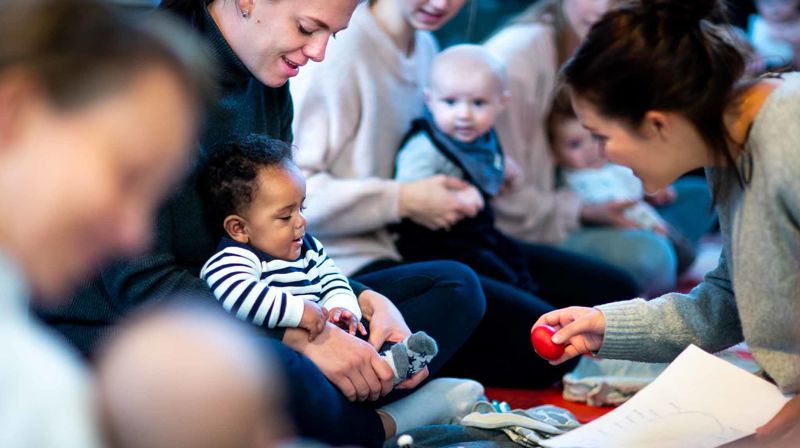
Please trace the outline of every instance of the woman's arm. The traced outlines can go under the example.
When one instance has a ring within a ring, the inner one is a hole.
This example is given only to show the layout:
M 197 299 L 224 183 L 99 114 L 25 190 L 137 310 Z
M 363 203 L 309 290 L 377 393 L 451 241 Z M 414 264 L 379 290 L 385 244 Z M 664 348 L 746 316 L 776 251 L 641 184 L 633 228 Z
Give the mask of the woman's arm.
M 722 253 L 717 268 L 707 274 L 703 282 L 688 294 L 671 293 L 649 301 L 638 299 L 597 306 L 605 318 L 605 335 L 599 354 L 605 358 L 626 359 L 649 362 L 670 362 L 690 344 L 694 344 L 713 354 L 744 340 L 736 302 L 726 263 L 726 255 Z
M 556 82 L 557 56 L 551 28 L 536 24 L 524 25 L 513 25 L 500 32 L 485 44 L 486 48 L 506 65 L 511 99 L 507 110 L 498 117 L 496 128 L 504 152 L 520 164 L 522 173 L 515 186 L 493 201 L 500 227 L 514 236 L 525 240 L 556 243 L 561 241 L 580 226 L 581 201 L 571 192 L 555 189 L 554 164 L 547 138 L 546 121 Z

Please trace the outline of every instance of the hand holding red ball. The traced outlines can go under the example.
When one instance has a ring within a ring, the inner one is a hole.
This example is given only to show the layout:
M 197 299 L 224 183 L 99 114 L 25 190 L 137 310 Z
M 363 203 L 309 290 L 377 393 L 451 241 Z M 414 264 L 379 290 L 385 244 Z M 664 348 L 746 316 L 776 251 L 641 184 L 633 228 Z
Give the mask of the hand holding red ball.
M 555 344 L 552 340 L 552 336 L 556 333 L 556 329 L 548 325 L 542 324 L 532 326 L 531 331 L 531 342 L 536 353 L 543 358 L 547 360 L 552 361 L 559 359 L 564 353 L 565 346 L 562 344 Z

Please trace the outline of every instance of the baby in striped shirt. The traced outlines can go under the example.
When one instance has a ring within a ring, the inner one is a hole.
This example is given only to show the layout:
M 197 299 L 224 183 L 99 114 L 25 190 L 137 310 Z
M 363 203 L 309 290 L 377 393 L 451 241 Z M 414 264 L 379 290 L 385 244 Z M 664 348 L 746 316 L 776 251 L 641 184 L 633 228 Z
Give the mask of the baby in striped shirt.
M 252 135 L 244 139 L 215 147 L 203 168 L 198 182 L 207 216 L 214 226 L 222 226 L 223 236 L 215 254 L 204 265 L 200 274 L 224 308 L 238 318 L 265 328 L 298 327 L 307 330 L 311 342 L 330 322 L 355 336 L 366 337 L 367 331 L 361 322 L 362 314 L 357 299 L 347 279 L 327 254 L 322 244 L 306 232 L 306 221 L 303 215 L 306 185 L 304 177 L 292 160 L 292 148 L 284 142 L 257 135 Z M 387 343 L 381 349 L 381 355 L 393 369 L 397 384 L 427 366 L 438 350 L 435 341 L 423 332 L 418 332 L 398 343 Z

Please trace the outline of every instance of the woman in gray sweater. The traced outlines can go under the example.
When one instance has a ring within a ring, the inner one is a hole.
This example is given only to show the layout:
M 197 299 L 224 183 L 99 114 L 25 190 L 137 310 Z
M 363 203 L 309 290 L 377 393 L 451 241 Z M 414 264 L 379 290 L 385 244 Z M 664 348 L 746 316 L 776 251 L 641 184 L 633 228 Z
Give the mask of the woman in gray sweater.
M 612 161 L 631 167 L 649 191 L 656 191 L 686 172 L 705 166 L 717 206 L 725 245 L 718 266 L 689 294 L 667 294 L 649 302 L 639 299 L 586 308 L 572 307 L 547 313 L 538 320 L 559 328 L 552 341 L 566 344 L 566 351 L 556 364 L 584 353 L 598 351 L 601 356 L 655 362 L 670 361 L 691 343 L 713 353 L 745 340 L 757 362 L 785 393 L 800 392 L 800 234 L 800 74 L 792 73 L 743 82 L 744 60 L 729 38 L 707 20 L 717 11 L 717 0 L 649 0 L 608 13 L 595 27 L 562 72 L 583 125 L 591 130 Z M 800 435 L 800 427 L 791 426 L 800 416 L 800 398 L 794 397 L 772 421 L 757 431 L 754 441 L 771 443 Z

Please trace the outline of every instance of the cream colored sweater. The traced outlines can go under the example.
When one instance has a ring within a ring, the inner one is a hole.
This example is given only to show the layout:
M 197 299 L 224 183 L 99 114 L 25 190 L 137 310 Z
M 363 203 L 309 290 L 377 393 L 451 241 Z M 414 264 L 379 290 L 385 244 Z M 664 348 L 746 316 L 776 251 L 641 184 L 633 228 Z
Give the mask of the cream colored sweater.
M 415 48 L 409 56 L 399 49 L 363 4 L 356 9 L 348 29 L 331 41 L 324 62 L 304 67 L 291 87 L 295 108 L 294 131 L 297 162 L 307 177 L 306 215 L 310 230 L 324 243 L 329 255 L 347 275 L 377 259 L 401 259 L 385 226 L 399 221 L 399 184 L 393 177 L 395 155 L 413 119 L 422 114 L 424 105 L 422 90 L 432 60 L 438 49 L 431 33 L 417 31 L 415 37 Z
M 485 43 L 485 47 L 506 65 L 510 83 L 511 102 L 507 110 L 497 119 L 496 128 L 504 152 L 520 164 L 523 174 L 516 187 L 507 194 L 494 200 L 497 226 L 506 233 L 520 239 L 532 242 L 557 243 L 563 240 L 573 231 L 579 229 L 579 216 L 581 201 L 572 193 L 566 190 L 556 190 L 554 172 L 555 164 L 547 141 L 546 121 L 557 80 L 557 48 L 552 27 L 538 24 L 510 25 Z

